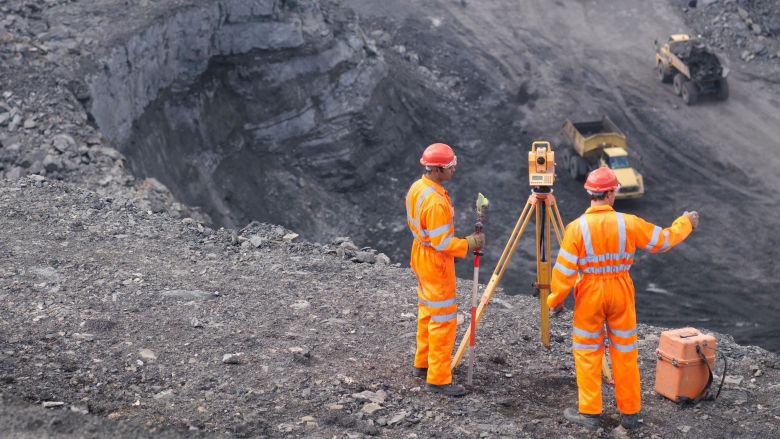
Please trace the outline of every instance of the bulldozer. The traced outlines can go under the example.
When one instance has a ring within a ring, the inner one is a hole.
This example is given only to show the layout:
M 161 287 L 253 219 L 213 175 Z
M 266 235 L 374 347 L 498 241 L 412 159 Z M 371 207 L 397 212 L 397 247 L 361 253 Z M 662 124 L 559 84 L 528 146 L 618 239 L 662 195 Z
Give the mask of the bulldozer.
M 693 38 L 687 34 L 672 34 L 664 45 L 659 47 L 658 40 L 654 41 L 656 66 L 658 79 L 664 83 L 672 82 L 674 91 L 677 95 L 681 96 L 686 105 L 694 105 L 702 95 L 715 95 L 718 100 L 726 100 L 730 94 L 727 79 L 728 69 L 724 67 L 717 55 L 701 39 Z

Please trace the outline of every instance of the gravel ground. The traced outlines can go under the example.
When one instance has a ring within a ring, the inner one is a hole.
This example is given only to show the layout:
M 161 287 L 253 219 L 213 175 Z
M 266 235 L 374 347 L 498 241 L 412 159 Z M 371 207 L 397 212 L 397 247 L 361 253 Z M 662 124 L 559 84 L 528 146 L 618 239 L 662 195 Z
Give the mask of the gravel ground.
M 538 303 L 531 297 L 496 294 L 478 329 L 474 384 L 469 396 L 451 399 L 422 392 L 423 381 L 411 376 L 416 318 L 415 278 L 409 269 L 391 265 L 372 249 L 357 249 L 346 237 L 326 245 L 298 241 L 296 233 L 274 225 L 254 223 L 239 231 L 213 230 L 189 218 L 181 219 L 139 208 L 136 196 L 129 187 L 122 197 L 103 197 L 72 184 L 33 177 L 0 184 L 2 240 L 0 266 L 0 378 L 3 396 L 0 414 L 8 433 L 19 437 L 112 435 L 129 437 L 167 435 L 223 434 L 240 437 L 559 437 L 583 435 L 582 431 L 561 420 L 561 411 L 576 400 L 576 385 L 569 340 L 570 316 L 553 322 L 551 348 L 545 349 L 538 340 Z M 719 399 L 685 410 L 653 393 L 654 352 L 661 329 L 640 325 L 640 366 L 642 374 L 643 427 L 631 437 L 769 437 L 777 434 L 780 358 L 762 349 L 735 345 L 729 336 L 717 335 L 719 354 L 729 359 L 727 380 Z M 611 386 L 605 385 L 605 408 L 601 431 L 591 436 L 621 435 Z M 458 281 L 461 322 L 470 299 L 470 282 Z M 465 382 L 465 367 L 456 368 L 455 381 Z

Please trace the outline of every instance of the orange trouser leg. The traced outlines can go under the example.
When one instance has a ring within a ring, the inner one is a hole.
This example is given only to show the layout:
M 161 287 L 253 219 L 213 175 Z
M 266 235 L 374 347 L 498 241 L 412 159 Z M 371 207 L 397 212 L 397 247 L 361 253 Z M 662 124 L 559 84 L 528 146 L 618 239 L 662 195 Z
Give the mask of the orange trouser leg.
M 604 348 L 602 345 L 599 349 L 593 350 L 583 350 L 575 349 L 573 350 L 575 361 L 578 390 L 578 409 L 580 413 L 587 414 L 601 414 L 602 410 L 601 373 L 602 358 L 604 354 Z
M 622 298 L 616 297 L 614 303 L 619 302 L 621 298 L 623 302 L 620 306 L 611 307 L 607 319 L 607 323 L 610 343 L 609 345 L 617 404 L 619 411 L 624 414 L 634 414 L 639 412 L 641 404 L 640 385 L 636 328 L 636 317 L 633 299 L 633 291 L 629 294 L 625 294 Z
M 457 320 L 454 318 L 446 322 L 438 322 L 430 321 L 428 327 L 429 348 L 428 357 L 428 366 L 427 383 L 435 385 L 443 385 L 452 383 L 452 376 L 450 368 L 451 364 L 451 358 L 455 340 Z
M 457 320 L 456 316 L 457 306 L 455 302 L 455 283 L 454 270 L 451 275 L 440 276 L 439 272 L 418 274 L 419 285 L 418 292 L 418 318 L 417 349 L 415 359 L 415 367 L 428 367 L 427 378 L 427 383 L 435 385 L 444 385 L 452 382 L 452 375 L 450 369 L 452 352 L 455 340 Z
M 576 299 L 572 325 L 572 337 L 578 387 L 578 404 L 579 412 L 585 414 L 602 414 L 601 368 L 604 351 L 604 296 L 600 279 L 596 278 L 583 278 L 582 283 L 578 285 L 575 298 Z
M 610 343 L 610 357 L 612 361 L 612 367 L 614 378 L 614 384 L 618 410 L 624 414 L 634 414 L 639 412 L 641 407 L 640 384 L 639 370 L 637 361 L 638 353 L 636 349 L 631 352 L 621 352 L 617 350 Z
M 636 317 L 633 284 L 628 276 L 623 276 L 612 281 L 609 289 L 611 293 L 607 306 L 607 320 L 610 354 L 614 379 L 614 384 L 618 409 L 622 414 L 634 414 L 640 411 L 641 404 L 639 371 L 637 359 L 638 359 Z
M 428 368 L 427 382 L 436 385 L 442 385 L 452 383 L 451 367 L 451 358 L 455 340 L 457 320 L 454 318 L 446 322 L 437 322 L 433 321 L 430 309 L 418 304 L 418 312 L 417 345 L 414 363 L 415 367 Z
M 429 337 L 428 326 L 430 322 L 430 314 L 427 308 L 418 305 L 418 316 L 416 340 L 416 352 L 414 362 L 414 366 L 420 368 L 429 368 L 429 363 L 428 357 L 429 351 Z

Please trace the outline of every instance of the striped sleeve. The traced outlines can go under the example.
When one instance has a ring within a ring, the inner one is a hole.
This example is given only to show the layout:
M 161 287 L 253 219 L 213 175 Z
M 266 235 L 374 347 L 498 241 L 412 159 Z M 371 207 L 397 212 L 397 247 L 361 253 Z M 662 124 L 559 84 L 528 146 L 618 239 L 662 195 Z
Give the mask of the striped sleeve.
M 468 249 L 468 244 L 466 239 L 454 237 L 454 223 L 450 207 L 440 202 L 436 202 L 431 204 L 430 208 L 425 210 L 425 220 L 427 233 L 432 247 L 437 251 L 453 257 L 462 258 L 466 256 Z
M 684 240 L 692 232 L 692 224 L 688 218 L 681 216 L 676 219 L 670 227 L 663 229 L 636 216 L 632 216 L 633 231 L 637 248 L 641 248 L 651 253 L 662 253 L 667 251 Z

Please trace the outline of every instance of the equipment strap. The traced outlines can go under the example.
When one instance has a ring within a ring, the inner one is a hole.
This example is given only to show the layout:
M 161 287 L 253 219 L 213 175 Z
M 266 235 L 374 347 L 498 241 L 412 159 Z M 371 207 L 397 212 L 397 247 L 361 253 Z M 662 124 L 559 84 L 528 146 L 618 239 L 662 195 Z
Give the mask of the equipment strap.
M 725 379 L 727 371 L 727 362 L 725 354 L 720 356 L 723 358 L 724 363 L 724 367 L 721 381 L 717 394 L 716 394 L 714 399 L 717 399 L 722 389 Z
M 708 381 L 700 393 L 694 398 L 690 398 L 683 396 L 677 396 L 677 402 L 693 406 L 702 400 L 715 400 L 719 395 L 725 380 L 727 369 L 727 363 L 725 355 L 721 355 L 724 361 L 724 367 L 722 379 L 717 393 L 714 397 L 708 394 L 710 388 L 713 381 L 713 375 L 712 370 L 706 357 L 702 352 L 701 348 L 698 342 L 696 344 L 696 351 L 702 359 L 707 367 L 709 375 Z

